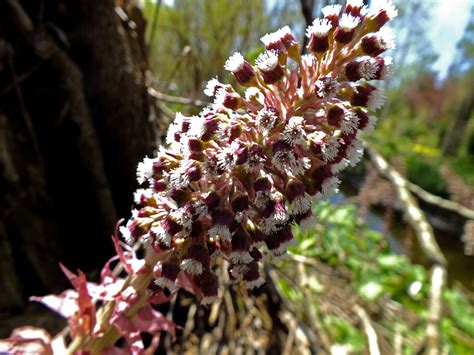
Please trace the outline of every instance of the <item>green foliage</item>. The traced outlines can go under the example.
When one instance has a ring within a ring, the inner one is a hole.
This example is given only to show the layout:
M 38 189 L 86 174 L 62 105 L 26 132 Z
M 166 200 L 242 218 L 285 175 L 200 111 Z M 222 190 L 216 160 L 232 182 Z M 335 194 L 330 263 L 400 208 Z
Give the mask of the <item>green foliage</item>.
M 367 228 L 357 217 L 357 208 L 353 205 L 335 205 L 324 201 L 314 206 L 314 212 L 319 221 L 314 230 L 304 233 L 296 226 L 293 230 L 298 243 L 291 249 L 292 253 L 323 262 L 348 271 L 353 289 L 366 303 L 376 302 L 382 297 L 390 299 L 416 315 L 421 320 L 415 325 L 410 325 L 400 316 L 389 322 L 384 321 L 382 326 L 390 332 L 398 332 L 411 341 L 404 343 L 403 354 L 415 354 L 417 350 L 412 344 L 418 344 L 424 337 L 428 310 L 429 280 L 426 270 L 421 266 L 412 264 L 405 256 L 393 253 L 382 235 Z M 474 351 L 473 339 L 474 335 L 474 309 L 471 303 L 459 289 L 447 289 L 444 294 L 445 310 L 441 325 L 442 346 L 452 354 L 468 354 Z M 351 345 L 355 353 L 363 352 L 366 343 L 365 336 L 355 327 L 336 315 L 326 314 L 321 317 L 322 325 L 334 343 Z M 279 279 L 278 284 L 284 296 L 300 304 L 305 298 L 303 291 L 283 279 Z M 318 308 L 318 295 L 327 291 L 319 281 L 317 274 L 310 275 L 306 284 L 312 300 L 312 307 Z M 291 263 L 285 263 L 284 269 L 291 267 Z
M 407 175 L 408 180 L 418 185 L 424 189 L 440 196 L 444 197 L 448 197 L 447 186 L 439 171 L 439 163 L 434 159 L 426 159 L 425 157 L 417 155 L 412 155 L 407 157 L 406 161 Z

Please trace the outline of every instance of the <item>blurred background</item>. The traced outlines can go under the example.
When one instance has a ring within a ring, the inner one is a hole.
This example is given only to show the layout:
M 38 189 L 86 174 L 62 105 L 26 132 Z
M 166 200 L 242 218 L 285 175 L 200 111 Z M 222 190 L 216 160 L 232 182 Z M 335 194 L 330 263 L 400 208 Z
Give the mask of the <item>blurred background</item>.
M 240 50 L 251 62 L 264 49 L 258 38 L 287 24 L 304 44 L 304 31 L 325 5 L 345 2 L 334 0 L 108 0 L 54 1 L 6 0 L 0 3 L 0 246 L 0 337 L 7 336 L 12 328 L 21 324 L 40 324 L 59 331 L 63 324 L 27 301 L 29 296 L 61 291 L 68 286 L 57 263 L 85 271 L 91 279 L 97 278 L 101 266 L 114 253 L 110 237 L 119 218 L 128 218 L 136 185 L 135 172 L 137 163 L 159 145 L 176 111 L 195 115 L 207 102 L 203 92 L 207 80 L 217 76 L 222 82 L 233 82 L 233 77 L 222 68 L 229 55 Z M 451 310 L 451 318 L 444 324 L 460 331 L 449 342 L 474 345 L 472 302 L 474 287 L 474 128 L 474 3 L 470 0 L 396 0 L 399 16 L 390 24 L 397 34 L 397 45 L 393 53 L 395 68 L 393 78 L 386 83 L 387 103 L 377 114 L 379 120 L 375 132 L 367 138 L 368 143 L 411 183 L 411 189 L 434 230 L 436 240 L 447 259 L 448 283 L 454 291 L 445 298 L 449 304 L 464 304 L 467 308 Z M 336 288 L 351 285 L 368 301 L 376 301 L 382 295 L 414 309 L 429 292 L 408 298 L 405 290 L 426 279 L 430 260 L 423 254 L 392 184 L 384 178 L 368 158 L 344 174 L 341 192 L 329 202 L 317 207 L 322 215 L 320 224 L 321 246 L 306 241 L 316 239 L 302 235 L 296 254 L 317 260 L 321 273 L 331 273 L 338 295 L 333 295 L 317 277 L 309 272 L 307 283 L 314 297 L 322 297 L 319 312 L 321 323 L 330 329 L 328 342 L 358 344 L 360 334 L 352 317 L 331 310 L 344 292 Z M 268 329 L 267 323 L 298 324 L 297 302 L 311 297 L 298 291 L 283 278 L 294 266 L 284 265 L 270 272 L 281 272 L 275 285 L 278 295 L 288 300 L 285 316 L 279 320 L 260 314 L 260 329 Z M 346 257 L 349 253 L 361 258 L 370 243 L 394 255 L 386 269 Z M 269 305 L 286 303 L 269 295 L 263 302 Z M 406 317 L 405 327 L 416 326 L 417 317 Z M 407 330 L 399 325 L 391 327 L 395 335 Z M 287 337 L 290 327 L 280 327 Z M 209 334 L 210 325 L 200 330 Z M 268 336 L 261 342 L 275 342 Z M 349 269 L 349 276 L 338 277 Z M 191 312 L 188 304 L 185 318 Z M 238 328 L 226 329 L 230 334 Z

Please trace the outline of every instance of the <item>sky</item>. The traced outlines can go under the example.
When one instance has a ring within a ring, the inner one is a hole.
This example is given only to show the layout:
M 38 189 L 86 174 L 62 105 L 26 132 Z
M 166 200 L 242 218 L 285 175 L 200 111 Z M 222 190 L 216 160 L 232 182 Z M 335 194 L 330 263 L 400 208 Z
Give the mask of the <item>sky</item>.
M 439 57 L 434 66 L 436 70 L 440 70 L 440 77 L 444 77 L 454 57 L 456 46 L 463 34 L 465 28 L 469 19 L 471 6 L 474 6 L 474 0 L 424 0 L 433 3 L 432 21 L 432 30 L 429 35 L 432 44 Z

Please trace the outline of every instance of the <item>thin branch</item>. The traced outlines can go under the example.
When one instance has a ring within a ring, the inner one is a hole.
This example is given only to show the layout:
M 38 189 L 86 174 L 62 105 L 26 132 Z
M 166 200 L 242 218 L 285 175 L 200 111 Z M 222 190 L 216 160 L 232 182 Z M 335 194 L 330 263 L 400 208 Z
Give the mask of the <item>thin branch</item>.
M 210 104 L 209 102 L 181 97 L 174 96 L 162 93 L 152 88 L 148 88 L 148 94 L 154 98 L 158 100 L 170 103 L 175 103 L 179 104 L 190 105 L 200 107 L 204 107 Z
M 354 311 L 358 316 L 361 320 L 363 327 L 368 339 L 369 349 L 369 353 L 372 355 L 381 355 L 380 348 L 379 349 L 377 334 L 371 323 L 369 316 L 365 310 L 360 306 L 356 304 L 353 308 Z
M 439 354 L 439 336 L 440 338 L 439 327 L 442 315 L 442 294 L 446 281 L 446 270 L 443 266 L 435 265 L 432 269 L 429 310 L 428 321 L 426 332 L 427 345 L 425 353 L 429 355 L 435 355 Z
M 414 229 L 420 245 L 423 251 L 434 264 L 446 265 L 447 262 L 434 237 L 432 228 L 427 221 L 416 200 L 409 190 L 407 181 L 373 148 L 365 144 L 368 154 L 376 169 L 392 183 L 403 206 L 409 222 Z
M 446 268 L 447 262 L 434 237 L 432 228 L 428 223 L 423 213 L 420 209 L 415 199 L 409 190 L 409 183 L 394 169 L 389 164 L 375 149 L 364 144 L 374 165 L 378 171 L 388 179 L 394 186 L 406 213 L 409 221 L 416 233 L 420 245 L 425 254 L 427 255 L 433 264 L 431 271 L 431 286 L 429 300 L 429 312 L 427 328 L 425 337 L 426 343 L 426 354 L 433 355 L 439 354 L 439 332 L 442 310 L 442 293 L 446 283 Z
M 418 196 L 422 200 L 428 203 L 449 211 L 454 212 L 468 219 L 474 219 L 474 210 L 468 208 L 454 201 L 448 200 L 432 194 L 423 189 L 417 185 L 411 182 L 407 181 L 407 186 L 410 191 Z

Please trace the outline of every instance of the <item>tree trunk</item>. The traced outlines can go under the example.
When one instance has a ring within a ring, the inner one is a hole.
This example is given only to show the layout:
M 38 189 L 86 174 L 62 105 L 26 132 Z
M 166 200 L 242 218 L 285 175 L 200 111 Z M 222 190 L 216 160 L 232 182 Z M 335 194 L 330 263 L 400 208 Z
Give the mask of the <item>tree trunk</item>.
M 149 106 L 145 82 L 146 54 L 143 37 L 144 20 L 137 8 L 116 8 L 112 0 L 51 1 L 5 0 L 0 5 L 0 187 L 2 199 L 0 229 L 0 290 L 0 311 L 23 305 L 28 295 L 59 291 L 67 285 L 57 263 L 62 262 L 72 269 L 97 270 L 113 253 L 110 237 L 118 218 L 128 217 L 132 203 L 132 194 L 136 187 L 135 170 L 139 160 L 153 152 L 153 131 L 149 118 Z M 135 22 L 129 20 L 127 10 L 134 16 Z
M 474 90 L 470 89 L 469 91 L 462 101 L 455 115 L 452 120 L 444 137 L 442 148 L 442 154 L 445 156 L 455 156 L 457 153 L 466 136 L 467 129 L 471 115 L 474 109 Z

